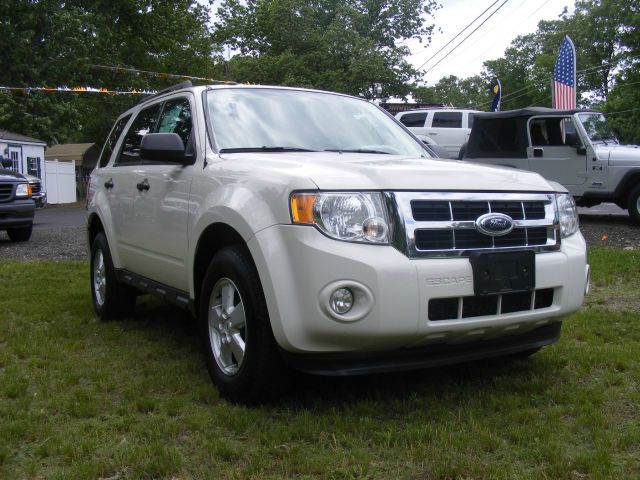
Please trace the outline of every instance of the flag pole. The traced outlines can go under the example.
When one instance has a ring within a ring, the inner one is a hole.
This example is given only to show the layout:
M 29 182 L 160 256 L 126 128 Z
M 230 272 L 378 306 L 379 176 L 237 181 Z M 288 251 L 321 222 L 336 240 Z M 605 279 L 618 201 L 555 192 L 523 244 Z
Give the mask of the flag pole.
M 552 109 L 556 109 L 555 93 L 555 89 L 554 74 L 550 75 L 551 98 L 552 102 Z
M 573 73 L 574 96 L 574 108 L 577 108 L 577 73 L 576 75 L 577 69 L 577 59 L 575 47 L 573 42 L 571 38 L 567 35 L 566 37 L 572 49 L 573 53 L 574 64 Z

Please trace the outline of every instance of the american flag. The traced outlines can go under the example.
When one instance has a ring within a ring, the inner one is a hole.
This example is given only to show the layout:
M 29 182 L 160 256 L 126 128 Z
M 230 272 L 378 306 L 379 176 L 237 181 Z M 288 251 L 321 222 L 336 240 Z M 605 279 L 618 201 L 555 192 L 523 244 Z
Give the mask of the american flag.
M 557 109 L 576 109 L 576 61 L 575 48 L 570 38 L 565 35 L 554 69 L 554 79 L 553 106 Z

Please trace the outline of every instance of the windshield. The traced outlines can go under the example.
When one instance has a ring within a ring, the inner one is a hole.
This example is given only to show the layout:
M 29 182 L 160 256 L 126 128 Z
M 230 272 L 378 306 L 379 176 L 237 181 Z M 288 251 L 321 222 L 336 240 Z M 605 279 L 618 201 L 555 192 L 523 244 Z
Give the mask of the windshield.
M 606 119 L 602 113 L 579 113 L 578 117 L 591 141 L 593 142 L 610 140 L 616 142 L 617 140 L 614 133 L 606 121 Z
M 295 90 L 255 88 L 215 89 L 207 92 L 207 106 L 214 138 L 220 152 L 250 151 L 332 151 L 406 155 L 428 157 L 426 151 L 397 124 L 374 105 L 365 101 L 336 94 Z

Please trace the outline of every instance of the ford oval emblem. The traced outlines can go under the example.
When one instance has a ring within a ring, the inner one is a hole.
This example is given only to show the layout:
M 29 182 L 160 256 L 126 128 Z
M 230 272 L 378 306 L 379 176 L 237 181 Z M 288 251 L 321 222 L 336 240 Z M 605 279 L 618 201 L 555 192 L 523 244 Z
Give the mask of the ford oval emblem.
M 499 213 L 487 213 L 477 218 L 476 222 L 475 222 L 477 230 L 487 235 L 496 236 L 506 235 L 512 231 L 514 227 L 514 223 L 511 217 L 507 215 Z

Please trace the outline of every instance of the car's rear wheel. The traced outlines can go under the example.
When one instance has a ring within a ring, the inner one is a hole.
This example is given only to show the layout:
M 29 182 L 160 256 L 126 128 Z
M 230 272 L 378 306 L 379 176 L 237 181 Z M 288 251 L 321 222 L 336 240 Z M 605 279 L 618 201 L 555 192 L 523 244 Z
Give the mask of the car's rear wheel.
M 640 185 L 636 185 L 631 191 L 629 195 L 627 205 L 630 217 L 637 223 L 640 224 Z
M 257 272 L 247 252 L 242 247 L 235 246 L 225 248 L 216 254 L 210 264 L 203 282 L 200 299 L 199 320 L 206 362 L 209 373 L 222 396 L 234 402 L 249 404 L 261 403 L 277 397 L 283 390 L 286 378 L 286 369 L 281 358 L 272 332 L 263 292 Z
M 18 242 L 30 240 L 28 239 L 31 237 L 33 225 L 29 225 L 28 227 L 24 227 L 18 228 L 7 229 L 7 233 L 10 239 L 10 240 Z
M 91 291 L 94 309 L 97 315 L 103 320 L 108 320 L 131 315 L 135 309 L 136 291 L 132 288 L 118 282 L 105 234 L 101 232 L 96 235 L 92 243 L 91 251 L 90 272 Z

